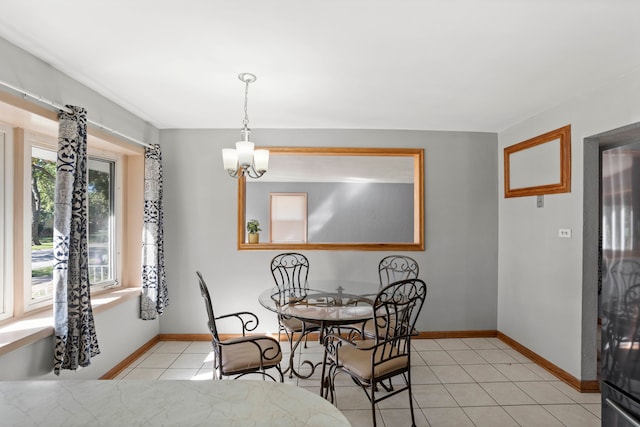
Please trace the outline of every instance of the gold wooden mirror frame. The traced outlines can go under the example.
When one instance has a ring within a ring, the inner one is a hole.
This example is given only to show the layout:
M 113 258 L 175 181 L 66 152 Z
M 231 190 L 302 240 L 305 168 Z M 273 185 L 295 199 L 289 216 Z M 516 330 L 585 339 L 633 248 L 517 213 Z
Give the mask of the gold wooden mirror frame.
M 383 243 L 351 243 L 347 242 L 325 243 L 254 243 L 250 244 L 245 242 L 246 206 L 246 177 L 238 178 L 238 201 L 237 232 L 238 250 L 351 250 L 374 251 L 424 251 L 424 150 L 408 148 L 361 148 L 339 147 L 263 147 L 269 150 L 270 156 L 363 156 L 410 157 L 413 161 L 414 224 L 413 222 L 414 237 L 413 242 Z
M 562 193 L 571 191 L 571 124 L 514 145 L 504 148 L 504 184 L 505 198 L 538 195 Z M 548 183 L 544 182 L 539 185 L 534 185 L 514 188 L 511 184 L 513 171 L 510 158 L 514 154 L 524 154 L 522 150 L 527 150 L 538 147 L 542 144 L 559 141 L 559 146 L 558 157 L 550 160 L 559 163 L 559 182 Z

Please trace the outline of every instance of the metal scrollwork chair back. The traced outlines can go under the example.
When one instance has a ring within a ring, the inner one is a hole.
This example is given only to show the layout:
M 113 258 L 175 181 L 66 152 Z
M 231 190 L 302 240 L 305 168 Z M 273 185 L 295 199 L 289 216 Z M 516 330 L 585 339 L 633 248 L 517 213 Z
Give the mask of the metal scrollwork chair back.
M 310 265 L 306 256 L 300 253 L 289 252 L 280 254 L 276 256 L 271 260 L 270 269 L 282 301 L 292 297 L 304 297 L 308 288 L 308 277 Z M 307 344 L 307 335 L 311 332 L 320 330 L 320 325 L 313 323 L 305 322 L 295 318 L 279 315 L 278 320 L 279 325 L 278 336 L 279 340 L 283 331 L 287 337 L 290 349 L 290 367 L 293 362 L 294 352 L 294 334 L 301 334 L 305 341 L 305 349 Z M 289 376 L 292 377 L 294 370 L 289 370 Z M 300 342 L 297 341 L 295 347 Z
M 209 291 L 201 273 L 197 270 L 200 291 L 204 301 L 208 317 L 208 326 L 212 336 L 212 342 L 214 353 L 214 379 L 220 379 L 224 376 L 237 378 L 250 374 L 260 374 L 263 379 L 267 377 L 275 381 L 284 382 L 283 373 L 280 366 L 282 354 L 279 342 L 269 336 L 255 335 L 247 336 L 246 333 L 256 329 L 259 322 L 257 316 L 250 312 L 237 312 L 215 317 Z M 242 330 L 242 337 L 225 340 L 221 340 L 219 336 L 216 321 L 224 319 L 234 319 L 240 323 Z M 278 379 L 266 370 L 274 368 L 278 373 Z
M 380 289 L 392 283 L 402 280 L 416 278 L 419 276 L 419 265 L 413 258 L 402 255 L 392 255 L 385 257 L 380 261 L 378 266 Z
M 308 285 L 309 262 L 305 255 L 298 253 L 283 253 L 276 256 L 271 260 L 270 269 L 276 285 L 280 291 L 290 291 L 296 294 L 304 290 Z
M 419 272 L 419 265 L 413 258 L 402 255 L 390 255 L 382 259 L 379 263 L 378 269 L 379 275 L 379 290 L 392 283 L 407 279 L 418 278 Z M 362 334 L 369 338 L 376 337 L 377 332 L 372 321 L 368 321 L 363 325 Z
M 411 337 L 416 334 L 415 325 L 426 298 L 427 286 L 421 279 L 413 278 L 398 281 L 387 286 L 380 290 L 374 302 L 372 321 L 377 327 L 378 332 L 374 338 L 354 341 L 349 341 L 337 334 L 328 335 L 324 340 L 325 348 L 322 393 L 324 397 L 334 402 L 336 398 L 334 385 L 336 375 L 341 372 L 348 373 L 356 384 L 360 385 L 370 401 L 374 427 L 376 423 L 375 404 L 407 389 L 413 426 L 415 422 L 411 386 Z M 398 388 L 391 387 L 391 379 L 399 375 L 404 380 L 404 384 Z

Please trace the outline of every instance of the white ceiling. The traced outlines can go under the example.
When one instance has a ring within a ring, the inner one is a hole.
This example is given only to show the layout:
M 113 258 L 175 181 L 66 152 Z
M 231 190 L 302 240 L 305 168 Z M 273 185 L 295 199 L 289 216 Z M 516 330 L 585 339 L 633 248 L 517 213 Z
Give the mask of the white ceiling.
M 259 79 L 249 87 L 249 120 L 252 128 L 342 128 L 482 131 L 497 132 L 614 79 L 640 71 L 640 2 L 635 0 L 191 0 L 175 1 L 153 0 L 0 0 L 0 35 L 160 128 L 241 128 L 243 115 L 244 84 L 237 79 L 239 72 L 252 72 Z

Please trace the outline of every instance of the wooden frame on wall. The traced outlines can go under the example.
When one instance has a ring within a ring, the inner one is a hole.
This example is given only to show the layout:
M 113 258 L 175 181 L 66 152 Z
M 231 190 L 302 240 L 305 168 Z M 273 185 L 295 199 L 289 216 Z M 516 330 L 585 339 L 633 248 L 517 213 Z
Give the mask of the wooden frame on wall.
M 359 243 L 355 242 L 299 243 L 277 243 L 261 242 L 257 244 L 250 244 L 245 242 L 246 206 L 246 177 L 238 178 L 238 201 L 237 232 L 238 250 L 349 250 L 372 251 L 425 251 L 424 234 L 424 148 L 376 148 L 344 147 L 260 147 L 269 150 L 271 156 L 319 156 L 342 157 L 348 156 L 356 158 L 362 156 L 399 157 L 406 157 L 413 162 L 413 192 L 414 202 L 413 229 L 414 233 L 413 241 L 401 242 L 375 242 Z
M 504 148 L 504 184 L 505 198 L 538 195 L 563 193 L 571 191 L 571 124 L 508 147 Z

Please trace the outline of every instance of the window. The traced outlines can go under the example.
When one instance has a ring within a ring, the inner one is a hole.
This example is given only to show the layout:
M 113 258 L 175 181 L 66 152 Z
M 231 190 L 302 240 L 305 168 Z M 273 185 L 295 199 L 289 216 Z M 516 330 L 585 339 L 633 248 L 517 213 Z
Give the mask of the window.
M 24 224 L 29 224 L 24 233 L 24 246 L 25 250 L 24 265 L 25 274 L 24 311 L 49 305 L 53 295 L 53 224 L 57 142 L 55 138 L 25 131 L 24 143 L 25 149 L 25 161 L 30 162 L 30 167 L 25 167 L 24 180 Z M 118 154 L 101 151 L 89 148 L 88 153 L 88 232 L 89 280 L 92 288 L 114 287 L 118 285 L 117 241 L 118 217 L 116 207 L 119 203 L 116 184 L 119 159 Z
M 56 112 L 33 111 L 25 107 L 22 99 L 9 97 L 0 99 L 0 323 L 12 322 L 36 310 L 51 309 L 53 293 L 53 266 L 52 251 L 54 195 L 58 124 Z M 140 287 L 141 247 L 143 209 L 144 149 L 99 130 L 88 127 L 88 184 L 87 188 L 89 224 L 88 248 L 91 294 L 95 295 L 115 287 Z
M 12 280 L 11 269 L 7 267 L 11 265 L 11 256 L 12 252 L 11 248 L 12 242 L 11 237 L 11 233 L 7 232 L 7 228 L 6 224 L 11 224 L 12 216 L 7 208 L 12 205 L 6 202 L 7 198 L 11 197 L 10 184 L 12 180 L 13 169 L 7 159 L 11 158 L 11 139 L 12 135 L 10 127 L 0 123 L 0 225 L 5 224 L 5 226 L 0 226 L 0 281 L 0 319 L 10 316 L 12 312 L 11 302 L 13 293 L 10 284 Z
M 53 228 L 54 198 L 56 162 L 56 152 L 46 146 L 46 140 L 39 140 L 32 136 L 30 176 L 24 181 L 29 184 L 30 192 L 30 198 L 25 198 L 26 202 L 30 204 L 30 209 L 24 209 L 29 218 L 30 230 L 29 241 L 25 243 L 25 247 L 30 246 L 30 271 L 31 280 L 30 291 L 26 292 L 29 305 L 51 298 L 53 294 Z
M 4 173 L 0 178 L 0 216 L 6 226 L 0 230 L 4 247 L 0 247 L 0 274 L 4 278 L 2 291 L 0 295 L 0 320 L 13 316 L 19 316 L 35 309 L 51 305 L 53 294 L 53 221 L 57 138 L 17 128 L 12 136 L 10 127 L 3 127 L 0 123 L 0 161 L 4 166 Z M 89 261 L 89 281 L 96 290 L 119 286 L 122 274 L 119 268 L 119 232 L 122 221 L 122 198 L 120 188 L 116 183 L 121 182 L 123 154 L 92 147 L 89 139 L 88 179 L 89 239 L 88 243 Z M 6 227 L 14 221 L 8 221 L 3 206 L 13 206 L 12 199 L 16 204 L 16 218 L 22 219 Z M 14 157 L 11 147 L 15 147 L 16 171 L 15 193 L 6 181 L 14 171 L 12 161 Z M 14 274 L 9 274 L 3 266 L 14 264 Z M 6 256 L 13 253 L 15 257 L 7 263 Z
M 90 158 L 88 164 L 89 168 L 88 189 L 89 229 L 88 245 L 89 255 L 89 280 L 92 285 L 108 285 L 116 282 L 115 267 L 115 249 L 116 245 L 115 230 L 115 188 L 114 184 L 115 178 L 115 162 L 105 159 Z
M 307 193 L 270 193 L 270 242 L 275 243 L 289 242 L 298 243 L 305 243 L 307 240 Z

